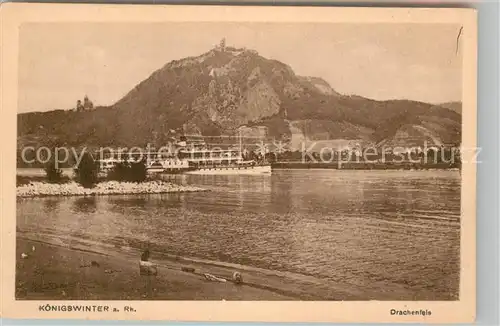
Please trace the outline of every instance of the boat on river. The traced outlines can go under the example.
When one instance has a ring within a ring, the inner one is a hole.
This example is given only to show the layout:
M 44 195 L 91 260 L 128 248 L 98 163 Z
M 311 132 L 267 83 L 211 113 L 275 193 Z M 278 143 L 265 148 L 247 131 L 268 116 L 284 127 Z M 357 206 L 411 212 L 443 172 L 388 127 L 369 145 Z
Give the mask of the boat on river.
M 193 141 L 188 143 L 184 137 L 166 150 L 154 151 L 149 151 L 141 156 L 145 163 L 148 174 L 191 174 L 214 175 L 259 175 L 271 173 L 271 164 L 261 160 L 256 160 L 245 158 L 242 152 L 241 139 L 239 146 L 226 146 L 210 147 L 203 141 Z M 100 171 L 103 175 L 109 173 L 118 163 L 129 162 L 136 162 L 141 159 L 137 154 L 126 154 L 110 151 L 107 155 L 107 157 L 100 160 Z
M 180 174 L 225 175 L 258 175 L 271 173 L 271 164 L 264 162 L 258 162 L 254 160 L 244 158 L 242 154 L 241 143 L 239 147 L 228 147 L 224 149 L 217 147 L 210 148 L 203 142 L 195 142 L 187 143 L 184 139 L 176 143 L 174 153 L 167 154 L 162 156 L 157 153 L 150 155 L 151 159 L 147 166 L 149 172 L 153 173 L 172 174 Z

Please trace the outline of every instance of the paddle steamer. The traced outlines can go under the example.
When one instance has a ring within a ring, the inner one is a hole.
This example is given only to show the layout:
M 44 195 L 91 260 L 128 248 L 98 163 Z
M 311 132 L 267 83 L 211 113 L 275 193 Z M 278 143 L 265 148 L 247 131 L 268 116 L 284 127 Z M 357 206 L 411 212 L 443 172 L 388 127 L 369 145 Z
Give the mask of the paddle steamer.
M 210 148 L 204 141 L 193 141 L 188 143 L 185 138 L 181 138 L 181 140 L 175 143 L 169 150 L 155 151 L 150 151 L 144 155 L 144 159 L 148 173 L 153 174 L 195 174 L 218 175 L 250 175 L 271 174 L 271 165 L 262 160 L 245 159 L 241 148 L 241 139 L 239 146 L 226 146 L 224 149 L 219 146 Z M 105 158 L 100 160 L 101 173 L 107 173 L 112 170 L 117 163 L 122 162 L 136 162 L 138 158 L 131 155 L 126 155 L 122 154 L 118 156 L 112 152 Z

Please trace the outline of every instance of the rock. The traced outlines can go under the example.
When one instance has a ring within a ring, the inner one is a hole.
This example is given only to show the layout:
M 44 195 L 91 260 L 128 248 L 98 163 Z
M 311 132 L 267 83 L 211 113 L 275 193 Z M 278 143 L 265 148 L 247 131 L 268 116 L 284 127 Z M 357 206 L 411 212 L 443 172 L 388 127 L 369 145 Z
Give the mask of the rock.
M 234 282 L 234 283 L 239 284 L 243 283 L 243 278 L 240 272 L 234 272 L 232 278 Z
M 71 182 L 66 184 L 49 184 L 41 182 L 31 182 L 30 184 L 17 187 L 16 192 L 18 197 L 54 196 L 65 196 L 78 195 L 82 196 L 99 195 L 124 194 L 157 193 L 182 192 L 191 191 L 204 191 L 204 189 L 194 187 L 177 185 L 170 183 L 153 181 L 138 183 L 109 181 L 97 184 L 95 188 L 91 189 L 86 189 L 75 182 Z

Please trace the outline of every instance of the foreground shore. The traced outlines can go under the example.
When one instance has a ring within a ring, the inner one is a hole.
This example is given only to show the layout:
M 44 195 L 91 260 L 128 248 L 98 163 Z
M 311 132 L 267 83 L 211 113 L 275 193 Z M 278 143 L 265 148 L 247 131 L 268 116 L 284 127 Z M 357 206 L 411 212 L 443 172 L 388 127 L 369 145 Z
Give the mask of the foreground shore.
M 242 272 L 244 284 L 236 284 L 230 280 L 234 269 L 200 263 L 173 261 L 153 261 L 158 264 L 158 276 L 150 278 L 151 286 L 148 291 L 147 276 L 139 275 L 139 259 L 120 255 L 107 255 L 58 246 L 18 237 L 16 255 L 16 299 L 37 300 L 182 300 L 296 300 L 296 297 L 257 287 L 245 283 L 245 277 L 254 282 L 259 275 Z M 202 274 L 209 273 L 219 278 L 229 279 L 225 282 L 207 280 Z M 183 271 L 187 266 L 195 271 Z M 24 252 L 28 256 L 21 257 Z
M 30 197 L 53 196 L 80 196 L 103 195 L 126 194 L 153 194 L 179 192 L 207 191 L 205 189 L 191 186 L 183 186 L 174 184 L 169 182 L 159 181 L 152 181 L 140 183 L 108 181 L 99 183 L 93 188 L 85 188 L 75 182 L 71 182 L 58 184 L 53 184 L 42 182 L 30 182 L 29 184 L 21 185 L 16 188 L 16 193 L 17 197 Z

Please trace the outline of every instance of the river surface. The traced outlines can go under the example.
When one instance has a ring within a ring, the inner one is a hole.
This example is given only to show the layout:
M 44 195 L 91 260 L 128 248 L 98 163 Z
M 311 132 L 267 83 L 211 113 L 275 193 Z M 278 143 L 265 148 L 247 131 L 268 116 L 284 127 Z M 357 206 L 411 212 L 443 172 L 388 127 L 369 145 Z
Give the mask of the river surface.
M 155 251 L 282 272 L 315 280 L 319 287 L 310 287 L 316 297 L 326 299 L 342 299 L 332 293 L 334 288 L 342 289 L 362 299 L 397 300 L 458 300 L 460 260 L 460 173 L 456 171 L 350 171 L 328 170 L 275 170 L 272 175 L 258 176 L 220 176 L 180 175 L 170 177 L 172 182 L 209 188 L 210 192 L 146 195 L 17 199 L 17 233 L 26 236 L 35 236 L 55 240 L 65 238 L 112 246 L 140 248 L 148 243 Z

